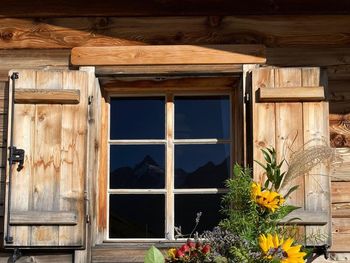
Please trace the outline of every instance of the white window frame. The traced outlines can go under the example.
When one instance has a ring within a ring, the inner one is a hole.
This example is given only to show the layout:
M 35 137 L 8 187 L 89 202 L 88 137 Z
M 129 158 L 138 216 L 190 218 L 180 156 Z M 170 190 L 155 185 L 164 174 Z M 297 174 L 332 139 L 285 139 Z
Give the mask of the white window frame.
M 235 116 L 234 112 L 235 108 L 233 104 L 236 103 L 235 96 L 232 91 L 206 91 L 181 92 L 171 91 L 152 93 L 142 93 L 138 92 L 132 93 L 116 93 L 108 94 L 108 102 L 111 98 L 124 97 L 165 97 L 165 139 L 110 140 L 110 103 L 108 103 L 108 137 L 107 157 L 108 161 L 107 168 L 107 183 L 106 187 L 107 197 L 107 227 L 106 236 L 104 242 L 153 242 L 157 241 L 164 242 L 174 242 L 179 241 L 181 242 L 185 239 L 181 238 L 175 239 L 174 229 L 175 211 L 175 194 L 215 194 L 226 193 L 228 189 L 222 188 L 207 188 L 185 189 L 174 189 L 174 165 L 175 145 L 192 144 L 230 144 L 230 175 L 232 178 L 232 164 L 235 159 L 234 142 L 235 144 L 234 132 Z M 110 196 L 114 194 L 165 194 L 165 238 L 109 238 L 109 218 Z M 165 146 L 165 189 L 110 189 L 110 167 L 109 162 L 110 158 L 110 145 L 155 145 L 160 144 Z M 230 139 L 215 139 L 211 138 L 205 139 L 174 139 L 175 123 L 174 122 L 175 114 L 174 96 L 189 96 L 193 97 L 212 96 L 229 96 L 230 104 Z

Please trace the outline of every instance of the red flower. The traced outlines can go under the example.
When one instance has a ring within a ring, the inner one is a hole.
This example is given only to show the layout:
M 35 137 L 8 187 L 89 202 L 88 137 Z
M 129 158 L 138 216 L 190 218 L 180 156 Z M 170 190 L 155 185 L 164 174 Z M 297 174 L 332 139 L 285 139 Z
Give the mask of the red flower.
M 176 252 L 175 257 L 177 258 L 181 258 L 185 256 L 185 254 L 182 250 L 178 249 Z
M 186 244 L 185 244 L 181 246 L 179 250 L 181 250 L 182 252 L 186 252 L 185 253 L 190 251 L 190 247 Z
M 188 247 L 189 245 L 190 250 L 194 250 L 196 248 L 196 244 L 193 242 L 189 240 L 187 242 Z
M 210 249 L 211 249 L 209 244 L 206 244 L 202 249 L 202 253 L 205 254 L 206 254 L 210 253 Z

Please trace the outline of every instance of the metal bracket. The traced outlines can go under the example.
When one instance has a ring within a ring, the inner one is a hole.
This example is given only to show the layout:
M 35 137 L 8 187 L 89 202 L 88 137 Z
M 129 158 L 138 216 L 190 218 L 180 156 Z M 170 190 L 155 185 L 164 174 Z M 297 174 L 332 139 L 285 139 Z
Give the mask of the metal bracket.
M 9 160 L 9 165 L 12 165 L 17 162 L 18 164 L 17 171 L 19 171 L 23 169 L 25 152 L 23 149 L 18 149 L 14 146 L 10 146 L 9 149 L 9 155 L 8 162 Z

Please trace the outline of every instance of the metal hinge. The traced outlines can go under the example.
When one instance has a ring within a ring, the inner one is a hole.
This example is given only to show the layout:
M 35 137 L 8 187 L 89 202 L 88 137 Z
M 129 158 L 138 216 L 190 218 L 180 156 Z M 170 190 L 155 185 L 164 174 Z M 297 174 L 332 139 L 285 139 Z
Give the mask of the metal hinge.
M 244 103 L 246 103 L 246 104 L 250 102 L 250 94 L 248 93 L 246 93 L 244 97 Z
M 10 166 L 17 162 L 18 163 L 17 171 L 19 171 L 23 169 L 25 152 L 23 149 L 18 149 L 14 146 L 10 146 L 9 149 L 9 159 L 8 157 L 9 164 Z
M 89 224 L 90 222 L 90 215 L 88 214 L 86 214 L 86 223 Z
M 88 105 L 91 105 L 93 100 L 93 96 L 88 96 Z

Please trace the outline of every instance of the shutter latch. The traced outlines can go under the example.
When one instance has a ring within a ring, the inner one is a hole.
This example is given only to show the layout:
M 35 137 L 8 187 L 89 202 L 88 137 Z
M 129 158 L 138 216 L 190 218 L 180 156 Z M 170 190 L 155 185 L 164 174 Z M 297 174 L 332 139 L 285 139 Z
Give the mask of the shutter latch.
M 14 146 L 10 146 L 9 149 L 9 155 L 8 162 L 9 160 L 9 165 L 12 165 L 17 162 L 18 164 L 17 171 L 19 171 L 23 169 L 25 152 L 23 149 L 18 149 Z

